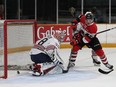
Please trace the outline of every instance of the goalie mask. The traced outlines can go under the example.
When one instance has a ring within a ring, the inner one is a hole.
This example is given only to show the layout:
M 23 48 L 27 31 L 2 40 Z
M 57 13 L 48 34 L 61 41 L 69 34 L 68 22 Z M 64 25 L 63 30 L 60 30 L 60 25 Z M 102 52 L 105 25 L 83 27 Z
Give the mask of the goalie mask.
M 57 32 L 54 34 L 54 36 L 59 42 L 63 42 L 64 40 L 65 34 L 61 31 Z

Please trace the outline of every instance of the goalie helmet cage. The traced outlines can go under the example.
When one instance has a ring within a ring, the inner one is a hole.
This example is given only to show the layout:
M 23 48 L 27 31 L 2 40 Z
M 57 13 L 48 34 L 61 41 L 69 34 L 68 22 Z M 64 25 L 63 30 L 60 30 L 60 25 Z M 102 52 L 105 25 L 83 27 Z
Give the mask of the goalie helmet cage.
M 8 39 L 12 40 L 11 41 L 11 45 L 13 43 L 17 44 L 19 43 L 20 45 L 23 44 L 22 47 L 23 49 L 25 45 L 26 46 L 27 46 L 26 42 L 24 41 L 28 38 L 30 38 L 28 36 L 24 36 L 23 35 L 27 35 L 28 33 L 27 31 L 29 27 L 26 26 L 27 25 L 31 26 L 29 25 L 33 26 L 30 28 L 33 28 L 29 30 L 29 31 L 31 30 L 31 36 L 30 33 L 29 34 L 31 37 L 32 34 L 32 40 L 31 44 L 28 44 L 28 45 L 32 45 L 34 42 L 35 44 L 35 33 L 36 35 L 35 30 L 37 27 L 37 22 L 34 20 L 5 20 L 3 23 L 2 28 L 0 27 L 1 28 L 0 31 L 0 45 L 1 43 L 0 47 L 0 78 L 2 78 L 6 79 L 8 76 L 8 54 L 10 51 L 9 52 L 10 46 L 7 46 L 10 44 Z M 21 43 L 17 42 L 16 43 L 14 42 L 20 39 L 23 39 L 23 36 L 24 38 L 26 37 L 26 39 L 25 39 L 21 41 L 19 42 Z M 16 48 L 19 47 L 17 48 L 21 47 L 17 45 L 18 46 L 13 46 L 15 45 L 11 46 L 11 50 L 12 48 Z M 18 34 L 22 34 L 19 36 L 20 35 L 16 35 L 17 33 L 15 32 L 21 32 L 19 31 L 23 32 Z M 25 26 L 27 27 L 26 28 L 21 30 L 21 28 L 24 28 Z M 14 40 L 13 37 L 17 38 L 17 39 Z M 10 34 L 8 37 L 8 33 L 10 32 Z M 9 29 L 9 25 L 11 28 L 12 29 Z M 1 59 L 3 63 L 3 64 L 1 63 Z M 2 59 L 1 58 L 2 56 L 4 58 Z M 15 27 L 18 26 L 20 27 Z M 11 35 L 12 37 L 10 37 Z M 12 36 L 13 35 L 15 36 Z M 29 48 L 28 49 L 29 51 Z M 2 66 L 2 69 L 1 67 Z

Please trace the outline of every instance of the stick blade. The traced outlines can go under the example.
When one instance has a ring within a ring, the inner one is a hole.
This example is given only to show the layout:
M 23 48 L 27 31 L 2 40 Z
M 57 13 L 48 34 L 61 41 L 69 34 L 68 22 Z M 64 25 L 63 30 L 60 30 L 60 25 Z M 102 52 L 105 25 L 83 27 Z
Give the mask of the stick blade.
M 103 74 L 108 74 L 114 70 L 112 69 L 111 69 L 108 71 L 103 70 L 100 68 L 99 67 L 98 71 Z

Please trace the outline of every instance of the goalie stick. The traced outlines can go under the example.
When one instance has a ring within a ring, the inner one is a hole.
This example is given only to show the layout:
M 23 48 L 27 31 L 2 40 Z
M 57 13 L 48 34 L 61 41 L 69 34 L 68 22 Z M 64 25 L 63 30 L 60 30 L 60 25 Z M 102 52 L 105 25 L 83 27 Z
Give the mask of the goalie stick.
M 98 71 L 103 74 L 108 74 L 114 70 L 115 69 L 111 69 L 106 71 L 100 68 L 99 67 Z
M 56 65 L 52 66 L 42 71 L 44 72 L 39 75 L 34 74 L 32 73 L 33 76 L 38 76 L 45 75 L 56 67 Z

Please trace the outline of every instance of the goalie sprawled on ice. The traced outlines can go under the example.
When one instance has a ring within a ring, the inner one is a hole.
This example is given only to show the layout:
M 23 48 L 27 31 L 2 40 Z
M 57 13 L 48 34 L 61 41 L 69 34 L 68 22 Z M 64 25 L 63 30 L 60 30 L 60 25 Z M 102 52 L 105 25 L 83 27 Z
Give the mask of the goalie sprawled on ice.
M 57 32 L 53 35 L 47 36 L 43 38 L 40 40 L 38 40 L 31 50 L 30 54 L 31 58 L 31 59 L 34 63 L 32 67 L 32 75 L 37 76 L 45 75 L 46 74 L 55 68 L 56 66 L 63 71 L 64 71 L 63 61 L 59 55 L 58 52 L 60 45 L 60 43 L 64 40 L 64 36 L 65 36 L 63 32 L 59 31 Z

